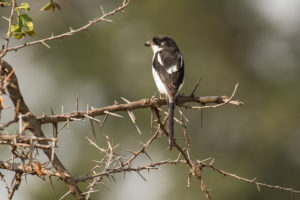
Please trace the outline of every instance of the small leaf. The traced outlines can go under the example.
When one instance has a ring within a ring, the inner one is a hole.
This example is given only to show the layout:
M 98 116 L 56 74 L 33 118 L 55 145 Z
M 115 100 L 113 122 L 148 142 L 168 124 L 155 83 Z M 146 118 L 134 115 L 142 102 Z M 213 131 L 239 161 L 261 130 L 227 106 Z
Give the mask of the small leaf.
M 53 10 L 54 13 L 55 8 L 58 8 L 56 9 L 61 10 L 61 8 L 59 4 L 54 2 L 53 0 L 50 0 L 45 6 L 40 9 L 42 11 L 47 11 L 51 9 Z
M 28 21 L 27 20 L 26 25 L 29 31 L 33 31 L 34 28 L 33 23 L 32 21 Z
M 19 25 L 18 24 L 15 24 L 11 25 L 11 31 L 12 33 L 17 31 L 19 29 Z
M 16 34 L 14 34 L 14 37 L 19 40 L 20 39 L 22 39 L 25 35 L 25 33 L 24 32 L 20 32 Z
M 40 9 L 40 11 L 48 11 L 49 10 L 54 6 L 52 2 L 48 2 L 47 4 Z
M 35 36 L 35 32 L 33 30 L 31 31 L 26 31 L 26 34 L 32 37 Z
M 18 17 L 18 24 L 20 28 L 23 28 L 25 22 L 23 18 L 22 18 L 20 14 Z
M 26 21 L 32 21 L 32 20 L 27 14 L 23 14 L 19 16 L 21 17 Z
M 30 7 L 28 3 L 24 2 L 22 2 L 19 7 L 16 8 L 23 9 L 27 12 L 30 10 Z

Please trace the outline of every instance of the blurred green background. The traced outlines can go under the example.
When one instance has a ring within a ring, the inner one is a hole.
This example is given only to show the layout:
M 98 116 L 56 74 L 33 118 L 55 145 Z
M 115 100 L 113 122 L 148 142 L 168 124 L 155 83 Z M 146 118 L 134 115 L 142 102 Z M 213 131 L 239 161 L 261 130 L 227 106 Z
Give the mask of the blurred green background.
M 49 43 L 51 49 L 38 45 L 10 53 L 4 58 L 15 67 L 25 100 L 35 115 L 49 114 L 52 107 L 57 114 L 61 112 L 62 104 L 65 112 L 75 111 L 76 96 L 79 96 L 80 110 L 85 110 L 87 105 L 98 107 L 113 104 L 114 100 L 121 102 L 120 96 L 132 101 L 151 97 L 156 91 L 151 70 L 152 51 L 144 47 L 144 43 L 156 34 L 165 34 L 173 37 L 183 53 L 186 67 L 183 93 L 190 94 L 198 79 L 202 78 L 197 94 L 201 96 L 214 95 L 230 95 L 236 82 L 240 84 L 235 98 L 242 101 L 246 104 L 240 107 L 228 105 L 213 109 L 204 110 L 203 127 L 200 127 L 200 112 L 195 110 L 184 110 L 185 115 L 189 118 L 188 129 L 192 147 L 191 158 L 200 160 L 211 157 L 216 159 L 216 167 L 250 179 L 256 177 L 258 181 L 300 189 L 299 172 L 300 158 L 300 100 L 300 36 L 300 2 L 296 0 L 251 0 L 226 0 L 222 1 L 212 0 L 169 1 L 165 0 L 137 1 L 133 0 L 127 9 L 113 17 L 113 23 L 105 22 L 95 25 L 86 32 L 77 34 L 70 38 Z M 101 187 L 93 199 L 119 200 L 124 199 L 138 200 L 189 199 L 206 199 L 197 180 L 193 179 L 191 188 L 186 188 L 188 171 L 185 166 L 165 166 L 160 169 L 143 174 L 147 179 L 146 183 L 135 173 L 128 175 L 124 181 L 122 174 L 117 177 L 117 183 L 111 181 L 107 184 L 110 189 Z M 121 4 L 120 0 L 91 0 L 87 1 L 73 0 L 56 1 L 62 6 L 62 11 L 42 12 L 38 10 L 48 1 L 28 0 L 31 6 L 29 14 L 34 21 L 36 37 L 12 42 L 12 45 L 50 36 L 52 32 L 58 34 L 68 31 L 70 26 L 76 29 L 100 14 L 100 4 L 107 12 Z M 71 123 L 70 134 L 64 129 L 60 135 L 58 154 L 72 174 L 78 176 L 90 169 L 94 164 L 92 160 L 102 159 L 100 154 L 86 141 L 85 136 L 92 137 L 91 124 L 87 121 Z M 203 177 L 213 199 L 300 199 L 300 195 L 264 188 L 259 192 L 255 185 L 225 177 L 208 170 L 204 170 Z M 151 136 L 150 121 L 150 111 L 146 109 L 134 111 L 143 135 L 139 135 L 126 113 L 121 113 L 125 119 L 110 118 L 102 130 L 97 130 L 99 144 L 104 144 L 102 134 L 108 135 L 114 144 L 120 144 L 118 151 L 126 155 L 126 149 L 136 150 L 140 148 L 139 141 L 145 142 Z M 35 177 L 27 176 L 28 183 L 23 182 L 14 199 L 57 199 L 67 191 L 63 183 L 54 181 L 54 192 L 52 192 L 49 183 Z M 162 136 L 150 147 L 148 152 L 154 161 L 176 158 L 178 152 L 167 150 L 167 139 Z M 178 125 L 175 130 L 177 141 L 183 144 L 184 139 L 182 131 Z M 1 36 L 4 37 L 7 29 L 7 22 L 1 18 L 0 25 Z M 0 199 L 6 199 L 6 194 L 4 184 L 0 182 Z M 1 161 L 10 158 L 6 151 L 1 149 Z M 52 133 L 51 126 L 44 126 L 45 133 L 50 137 Z M 1 15 L 8 16 L 9 8 L 0 8 Z M 1 122 L 8 120 L 10 115 L 8 111 L 2 115 Z M 148 162 L 147 158 L 140 158 L 137 166 Z M 74 199 L 70 195 L 65 199 Z M 86 185 L 81 185 L 84 191 Z

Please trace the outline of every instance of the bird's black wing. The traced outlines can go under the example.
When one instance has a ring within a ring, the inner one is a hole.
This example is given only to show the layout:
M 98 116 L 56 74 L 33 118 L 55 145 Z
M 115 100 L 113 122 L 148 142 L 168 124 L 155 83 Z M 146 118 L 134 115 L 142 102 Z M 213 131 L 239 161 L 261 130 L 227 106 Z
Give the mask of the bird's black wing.
M 184 76 L 184 62 L 182 56 L 179 52 L 175 52 L 175 53 L 167 51 L 161 51 L 156 54 L 154 59 L 153 62 L 153 66 L 159 75 L 159 76 L 161 80 L 165 86 L 169 94 L 169 97 L 174 98 L 176 95 L 178 91 L 180 86 L 183 82 Z M 173 67 L 173 68 L 176 67 L 174 71 L 169 69 Z M 160 56 L 161 64 L 159 61 L 159 55 Z

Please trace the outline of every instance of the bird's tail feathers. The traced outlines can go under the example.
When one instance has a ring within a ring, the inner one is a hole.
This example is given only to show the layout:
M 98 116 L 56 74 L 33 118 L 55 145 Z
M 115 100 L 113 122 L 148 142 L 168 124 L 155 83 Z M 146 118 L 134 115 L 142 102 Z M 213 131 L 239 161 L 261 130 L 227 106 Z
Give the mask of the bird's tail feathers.
M 168 116 L 168 124 L 169 140 L 169 149 L 171 150 L 173 146 L 174 134 L 174 108 L 175 106 L 174 101 L 170 101 L 169 103 Z

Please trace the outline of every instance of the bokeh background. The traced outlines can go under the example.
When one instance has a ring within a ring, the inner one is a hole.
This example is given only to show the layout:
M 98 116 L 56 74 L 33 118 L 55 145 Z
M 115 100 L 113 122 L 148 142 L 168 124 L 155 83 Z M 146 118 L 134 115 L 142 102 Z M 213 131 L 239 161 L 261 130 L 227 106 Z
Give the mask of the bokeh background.
M 188 129 L 192 147 L 191 157 L 200 160 L 211 157 L 216 159 L 216 167 L 242 176 L 271 184 L 300 189 L 300 123 L 300 77 L 300 2 L 296 0 L 226 0 L 222 1 L 210 0 L 169 1 L 165 0 L 137 1 L 133 0 L 127 9 L 113 17 L 113 23 L 105 22 L 95 25 L 86 32 L 77 34 L 73 37 L 49 43 L 51 49 L 38 45 L 10 53 L 4 58 L 15 67 L 24 97 L 32 112 L 37 115 L 50 114 L 51 107 L 58 114 L 63 104 L 65 112 L 75 111 L 76 96 L 78 96 L 81 110 L 85 110 L 87 104 L 94 107 L 109 105 L 123 97 L 132 100 L 151 97 L 156 91 L 151 70 L 152 51 L 144 47 L 144 43 L 156 34 L 166 34 L 172 36 L 177 42 L 184 56 L 186 67 L 185 84 L 181 92 L 189 94 L 200 77 L 202 79 L 197 94 L 201 96 L 212 95 L 230 95 L 236 82 L 240 84 L 235 98 L 242 101 L 246 104 L 240 107 L 228 105 L 215 109 L 203 110 L 203 126 L 200 127 L 200 111 L 184 111 L 189 120 Z M 124 199 L 138 200 L 189 199 L 205 199 L 197 180 L 193 179 L 191 188 L 186 188 L 188 171 L 184 166 L 165 166 L 158 170 L 143 174 L 147 179 L 147 183 L 134 173 L 127 175 L 125 181 L 122 175 L 117 177 L 117 183 L 111 182 L 107 183 L 108 189 L 101 187 L 99 193 L 93 199 L 119 200 Z M 70 26 L 77 28 L 101 13 L 100 4 L 106 12 L 121 4 L 121 0 L 91 0 L 87 1 L 75 0 L 56 1 L 61 5 L 62 11 L 42 12 L 38 10 L 47 2 L 43 0 L 28 0 L 31 6 L 29 14 L 34 20 L 36 34 L 35 38 L 26 38 L 21 41 L 12 41 L 13 45 L 67 31 Z M 71 123 L 70 133 L 65 130 L 61 131 L 58 153 L 66 166 L 73 175 L 79 176 L 93 166 L 92 160 L 100 159 L 101 155 L 86 141 L 85 137 L 93 135 L 88 121 Z M 264 188 L 259 192 L 255 185 L 225 177 L 205 169 L 202 176 L 214 199 L 300 199 L 300 195 Z M 115 144 L 120 144 L 119 151 L 124 153 L 129 148 L 133 150 L 139 149 L 139 141 L 145 142 L 151 135 L 149 110 L 136 110 L 135 114 L 143 135 L 139 135 L 127 115 L 125 119 L 111 118 L 101 131 L 97 130 L 99 144 L 104 144 L 102 134 L 108 135 Z M 52 193 L 49 183 L 35 177 L 27 176 L 27 184 L 24 180 L 14 198 L 18 200 L 41 199 L 57 199 L 67 191 L 65 185 L 55 181 Z M 149 153 L 154 161 L 177 157 L 177 152 L 167 150 L 167 138 L 161 137 L 149 149 Z M 175 130 L 177 141 L 184 143 L 183 131 L 177 126 Z M 4 37 L 7 29 L 7 22 L 1 18 L 0 25 L 1 36 Z M 4 184 L 0 181 L 0 199 L 7 199 Z M 1 161 L 9 158 L 6 148 L 1 147 Z M 8 120 L 11 114 L 7 111 L 2 115 L 1 122 Z M 7 16 L 9 9 L 0 7 L 1 16 Z M 52 130 L 47 126 L 43 126 L 47 135 L 51 136 Z M 140 164 L 147 162 L 147 158 L 139 160 Z M 65 199 L 73 199 L 70 195 Z

